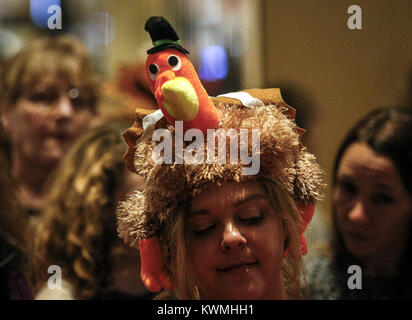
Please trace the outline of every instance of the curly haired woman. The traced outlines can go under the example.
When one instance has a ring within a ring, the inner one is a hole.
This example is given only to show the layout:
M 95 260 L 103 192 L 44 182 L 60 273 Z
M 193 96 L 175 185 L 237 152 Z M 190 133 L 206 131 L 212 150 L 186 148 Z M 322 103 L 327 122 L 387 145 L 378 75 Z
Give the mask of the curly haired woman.
M 37 270 L 37 283 L 44 286 L 37 294 L 36 299 L 120 299 L 139 298 L 144 299 L 147 292 L 142 285 L 138 276 L 139 259 L 138 253 L 125 246 L 118 237 L 116 230 L 115 208 L 117 203 L 125 198 L 126 194 L 135 189 L 140 190 L 144 187 L 144 183 L 140 177 L 126 172 L 121 157 L 126 148 L 121 136 L 124 125 L 106 125 L 94 129 L 75 143 L 55 173 L 55 178 L 50 186 L 44 213 L 40 218 L 35 239 L 35 252 L 37 256 L 35 263 Z M 51 290 L 44 284 L 50 275 L 46 272 L 51 264 L 61 267 L 63 281 L 62 286 L 63 290 Z

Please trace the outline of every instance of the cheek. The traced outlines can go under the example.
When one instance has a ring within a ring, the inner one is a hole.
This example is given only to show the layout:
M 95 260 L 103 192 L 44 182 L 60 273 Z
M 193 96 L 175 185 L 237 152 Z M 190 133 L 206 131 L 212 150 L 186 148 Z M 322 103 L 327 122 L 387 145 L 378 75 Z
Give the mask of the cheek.
M 29 136 L 31 137 L 31 140 L 36 140 L 37 137 L 41 136 L 47 132 L 48 122 L 48 118 L 40 113 L 38 112 L 31 112 L 22 110 L 18 110 L 12 117 L 11 122 L 11 133 L 16 139 L 20 140 Z
M 216 257 L 217 251 L 215 242 L 212 238 L 208 239 L 207 238 L 201 240 L 195 239 L 197 240 L 192 240 L 192 243 L 189 249 L 189 254 L 192 258 L 192 264 L 197 267 L 201 266 L 208 266 L 213 265 L 214 261 L 214 257 Z
M 201 282 L 207 283 L 212 281 L 217 263 L 217 258 L 219 254 L 217 247 L 216 241 L 207 238 L 200 240 L 191 240 L 192 244 L 189 248 L 189 257 L 191 257 L 191 263 L 196 279 Z
M 340 195 L 339 191 L 335 190 L 333 197 L 333 205 L 335 217 L 339 228 L 340 228 L 346 219 L 348 214 L 350 211 L 350 201 L 348 200 L 344 200 L 342 196 Z
M 408 232 L 411 220 L 411 209 L 407 207 L 403 206 L 396 206 L 394 207 L 390 207 L 383 209 L 381 209 L 377 212 L 375 212 L 375 218 L 376 232 L 381 235 L 385 233 L 386 237 L 380 237 L 383 238 L 397 237 L 400 235 Z
M 265 228 L 251 232 L 247 235 L 249 244 L 253 252 L 258 258 L 261 263 L 263 268 L 268 272 L 272 272 L 279 269 L 284 256 L 284 251 L 285 237 L 283 233 L 283 229 L 280 225 L 276 223 L 277 224 L 270 224 Z
M 72 122 L 74 127 L 75 132 L 80 134 L 88 130 L 91 124 L 91 121 L 93 116 L 91 112 L 89 111 L 83 111 L 77 113 Z
M 347 215 L 345 210 L 340 206 L 336 204 L 334 204 L 334 214 L 335 216 L 336 222 L 339 228 L 341 228 L 343 224 L 346 219 Z

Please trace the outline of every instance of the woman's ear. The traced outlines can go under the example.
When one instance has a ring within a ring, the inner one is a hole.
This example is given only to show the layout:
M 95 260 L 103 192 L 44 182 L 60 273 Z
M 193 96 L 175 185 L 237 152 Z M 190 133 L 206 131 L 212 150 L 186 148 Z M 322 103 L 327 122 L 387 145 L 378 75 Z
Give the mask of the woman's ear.
M 290 243 L 290 239 L 288 235 L 284 241 L 284 250 L 285 252 L 288 248 Z
M 10 137 L 12 128 L 10 110 L 3 105 L 1 105 L 0 108 L 0 117 L 1 125 L 6 133 L 7 133 Z
M 2 108 L 0 110 L 0 124 L 4 129 L 5 131 L 9 130 L 6 128 L 6 123 L 8 122 L 7 118 L 9 117 L 5 115 L 6 111 Z
M 290 236 L 288 230 L 284 221 L 282 221 L 283 237 L 283 241 L 284 245 L 283 250 L 284 248 L 284 258 L 286 258 L 288 254 L 288 250 L 290 243 Z

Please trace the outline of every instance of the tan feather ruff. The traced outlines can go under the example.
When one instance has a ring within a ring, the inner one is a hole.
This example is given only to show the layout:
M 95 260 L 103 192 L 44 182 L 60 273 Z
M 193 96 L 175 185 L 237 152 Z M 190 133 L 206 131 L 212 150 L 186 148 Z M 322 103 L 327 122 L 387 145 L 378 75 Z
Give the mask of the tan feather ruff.
M 156 165 L 152 159 L 152 152 L 156 144 L 150 137 L 141 136 L 141 117 L 137 116 L 137 120 L 131 129 L 125 132 L 124 137 L 129 147 L 129 151 L 124 157 L 126 164 L 129 169 L 142 175 L 146 178 L 146 188 L 143 193 L 136 192 L 117 208 L 119 235 L 128 243 L 133 246 L 137 246 L 138 240 L 152 237 L 169 219 L 185 201 L 195 196 L 212 184 L 220 184 L 226 181 L 242 181 L 261 178 L 262 177 L 280 182 L 288 192 L 297 204 L 313 204 L 317 199 L 321 199 L 324 186 L 324 173 L 316 162 L 315 157 L 309 153 L 301 143 L 300 138 L 304 130 L 297 127 L 294 120 L 295 110 L 286 104 L 281 97 L 279 89 L 253 89 L 245 91 L 264 102 L 266 107 L 245 107 L 235 99 L 223 98 L 212 98 L 221 117 L 221 121 L 217 129 L 229 130 L 234 128 L 238 133 L 240 129 L 260 129 L 260 172 L 254 176 L 241 175 L 243 166 L 239 159 L 239 164 L 201 164 L 197 165 L 183 164 L 169 164 Z M 168 126 L 173 138 L 173 155 L 175 148 L 175 133 L 173 127 L 161 121 L 155 128 Z M 227 143 L 227 159 L 229 159 L 229 143 Z M 249 152 L 251 152 L 251 139 L 249 134 Z M 205 156 L 207 148 L 205 144 L 204 150 Z M 185 147 L 191 143 L 183 143 Z

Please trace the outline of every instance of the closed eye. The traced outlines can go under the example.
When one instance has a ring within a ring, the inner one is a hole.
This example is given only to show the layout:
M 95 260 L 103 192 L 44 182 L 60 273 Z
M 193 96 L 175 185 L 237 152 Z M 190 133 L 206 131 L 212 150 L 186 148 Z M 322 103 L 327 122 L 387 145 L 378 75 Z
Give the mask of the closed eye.
M 255 226 L 261 224 L 264 220 L 264 216 L 262 215 L 260 215 L 258 216 L 246 218 L 238 218 L 238 219 L 240 223 L 249 226 Z
M 207 235 L 214 229 L 216 225 L 214 224 L 208 226 L 206 226 L 208 227 L 192 229 L 191 232 L 196 236 L 203 236 Z

